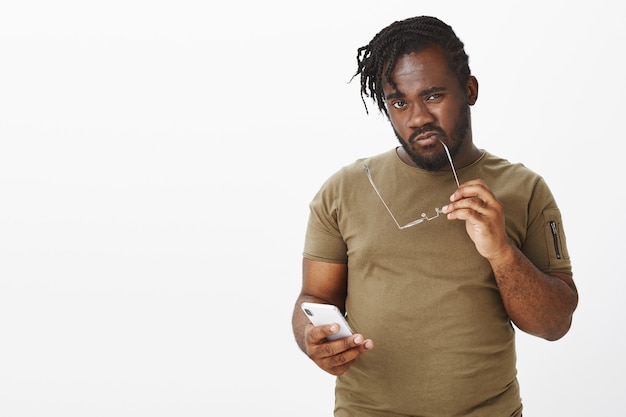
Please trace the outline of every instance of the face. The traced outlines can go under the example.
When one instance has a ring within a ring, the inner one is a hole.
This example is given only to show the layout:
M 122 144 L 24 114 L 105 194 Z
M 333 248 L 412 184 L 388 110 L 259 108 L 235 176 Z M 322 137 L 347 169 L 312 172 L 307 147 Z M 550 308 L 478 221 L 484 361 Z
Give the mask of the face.
M 469 105 L 474 104 L 476 96 L 473 86 L 473 77 L 467 89 L 461 88 L 456 75 L 449 68 L 443 52 L 437 47 L 430 47 L 420 52 L 408 54 L 399 58 L 391 75 L 396 88 L 384 81 L 383 86 L 387 109 L 394 131 L 410 160 L 419 167 L 430 170 L 439 170 L 450 166 L 445 151 L 439 140 L 445 142 L 454 158 L 472 146 L 471 138 Z

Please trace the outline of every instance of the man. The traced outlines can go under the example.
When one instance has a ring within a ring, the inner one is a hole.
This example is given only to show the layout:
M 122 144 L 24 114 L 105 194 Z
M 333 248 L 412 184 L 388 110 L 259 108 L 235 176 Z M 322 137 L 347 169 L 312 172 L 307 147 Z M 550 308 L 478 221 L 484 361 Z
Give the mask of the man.
M 303 257 L 303 282 L 293 313 L 293 331 L 299 347 L 322 369 L 336 376 L 335 416 L 516 416 L 523 414 L 517 378 L 514 327 L 547 340 L 556 340 L 567 334 L 578 300 L 558 207 L 544 179 L 520 164 L 513 164 L 474 146 L 469 111 L 478 98 L 478 80 L 471 74 L 463 44 L 448 25 L 433 17 L 424 16 L 393 22 L 357 52 L 362 97 L 369 96 L 389 119 L 401 146 L 382 154 L 360 160 L 339 170 L 325 182 L 311 203 Z M 299 307 L 303 301 L 336 305 L 346 315 L 354 335 L 331 341 L 326 338 L 339 330 L 336 323 L 314 327 Z

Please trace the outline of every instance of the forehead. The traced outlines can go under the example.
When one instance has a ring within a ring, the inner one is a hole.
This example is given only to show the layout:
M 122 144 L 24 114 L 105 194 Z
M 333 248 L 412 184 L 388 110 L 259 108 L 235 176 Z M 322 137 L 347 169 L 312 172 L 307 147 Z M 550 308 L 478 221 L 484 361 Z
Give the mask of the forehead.
M 415 86 L 419 86 L 423 88 L 438 86 L 442 87 L 447 86 L 452 82 L 458 83 L 456 76 L 449 67 L 447 60 L 442 50 L 436 46 L 432 46 L 418 52 L 414 52 L 400 56 L 397 60 L 394 68 L 391 74 L 391 80 L 396 86 L 398 90 L 403 91 L 408 87 Z M 388 89 L 393 88 L 384 77 L 383 82 L 383 88 Z

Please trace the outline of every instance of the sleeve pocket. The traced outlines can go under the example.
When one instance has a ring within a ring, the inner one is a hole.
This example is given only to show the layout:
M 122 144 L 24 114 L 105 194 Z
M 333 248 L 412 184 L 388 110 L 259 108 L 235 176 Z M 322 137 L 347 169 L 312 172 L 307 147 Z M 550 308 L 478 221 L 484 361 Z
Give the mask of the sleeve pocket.
M 544 230 L 547 246 L 549 250 L 550 265 L 555 266 L 569 260 L 569 254 L 567 248 L 565 234 L 564 232 L 559 209 L 554 208 L 552 209 L 548 209 L 543 211 L 544 225 Z

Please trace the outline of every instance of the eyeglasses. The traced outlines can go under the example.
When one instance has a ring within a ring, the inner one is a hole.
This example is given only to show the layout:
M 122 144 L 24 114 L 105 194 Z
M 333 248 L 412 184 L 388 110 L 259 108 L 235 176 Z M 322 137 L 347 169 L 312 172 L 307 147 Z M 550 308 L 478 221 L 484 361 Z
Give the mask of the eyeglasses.
M 442 212 L 440 208 L 435 207 L 435 216 L 429 217 L 424 213 L 422 213 L 420 218 L 409 223 L 403 226 L 402 227 L 395 217 L 382 197 L 372 178 L 369 168 L 367 164 L 364 164 L 365 170 L 371 185 L 395 223 L 400 230 L 406 229 L 421 223 L 424 221 L 429 221 L 434 219 L 438 217 Z M 458 187 L 460 186 L 458 178 L 450 153 L 448 148 L 443 141 L 439 140 L 443 146 L 446 152 L 457 186 Z

